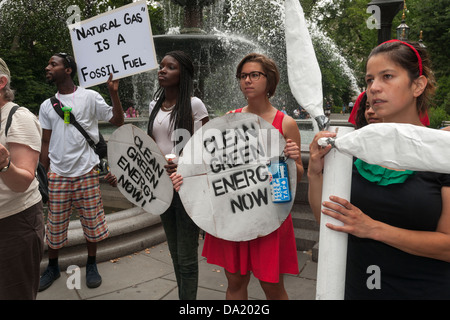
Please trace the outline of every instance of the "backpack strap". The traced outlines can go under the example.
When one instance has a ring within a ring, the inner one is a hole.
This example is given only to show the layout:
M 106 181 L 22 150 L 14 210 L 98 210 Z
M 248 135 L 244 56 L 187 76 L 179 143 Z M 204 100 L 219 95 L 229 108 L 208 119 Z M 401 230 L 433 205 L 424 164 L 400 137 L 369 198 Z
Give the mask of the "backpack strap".
M 64 113 L 60 107 L 60 105 L 59 107 L 60 101 L 55 97 L 51 97 L 50 100 L 53 107 L 58 115 L 63 119 L 64 119 Z M 72 123 L 72 118 L 71 121 Z
M 91 147 L 95 150 L 95 143 L 92 139 L 84 129 L 76 120 L 73 114 L 71 112 L 70 115 L 70 123 L 76 127 L 85 138 L 90 146 Z M 61 108 L 61 102 L 57 98 L 53 96 L 50 99 L 52 105 L 55 110 L 62 119 L 64 119 L 64 113 Z
M 12 122 L 12 118 L 14 114 L 20 106 L 16 105 L 11 108 L 11 109 L 8 116 L 5 128 L 5 136 L 6 138 L 7 134 Z

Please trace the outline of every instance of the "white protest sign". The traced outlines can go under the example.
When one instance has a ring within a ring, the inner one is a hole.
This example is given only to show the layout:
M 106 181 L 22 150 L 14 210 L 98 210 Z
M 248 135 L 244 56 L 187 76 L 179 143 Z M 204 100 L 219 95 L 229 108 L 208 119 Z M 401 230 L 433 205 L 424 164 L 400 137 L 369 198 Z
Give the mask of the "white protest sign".
M 113 132 L 108 142 L 108 159 L 111 171 L 117 178 L 118 182 L 118 189 L 129 201 L 142 208 L 146 211 L 155 215 L 159 215 L 165 212 L 169 207 L 171 203 L 173 195 L 173 187 L 172 182 L 165 170 L 164 166 L 167 162 L 158 147 L 155 141 L 142 130 L 130 124 L 119 127 L 119 128 Z
M 291 198 L 290 202 L 276 203 L 272 202 L 270 182 L 271 178 L 268 167 L 269 160 L 278 160 L 283 152 L 285 144 L 284 137 L 270 124 L 258 116 L 250 113 L 233 113 L 222 117 L 213 119 L 196 131 L 184 148 L 178 164 L 178 173 L 183 176 L 183 183 L 179 191 L 179 195 L 188 214 L 198 226 L 213 236 L 232 241 L 246 241 L 267 235 L 277 229 L 287 217 L 292 207 L 296 188 L 296 165 L 292 159 L 287 160 Z
M 69 26 L 74 55 L 78 68 L 78 75 L 80 86 L 89 87 L 106 82 L 111 72 L 114 80 L 158 68 L 146 1 L 139 1 L 105 13 L 84 21 Z

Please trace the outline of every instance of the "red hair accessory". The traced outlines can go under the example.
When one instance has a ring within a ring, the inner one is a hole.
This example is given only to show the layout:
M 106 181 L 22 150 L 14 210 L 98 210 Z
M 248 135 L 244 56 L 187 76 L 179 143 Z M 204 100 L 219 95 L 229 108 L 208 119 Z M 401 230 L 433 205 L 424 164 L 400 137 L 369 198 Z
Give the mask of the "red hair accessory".
M 419 66 L 420 76 L 423 75 L 422 59 L 419 53 L 415 47 L 410 44 L 406 42 L 396 39 L 392 39 L 379 44 L 381 45 L 387 43 L 395 42 L 399 42 L 407 46 L 411 49 L 413 50 L 417 57 Z

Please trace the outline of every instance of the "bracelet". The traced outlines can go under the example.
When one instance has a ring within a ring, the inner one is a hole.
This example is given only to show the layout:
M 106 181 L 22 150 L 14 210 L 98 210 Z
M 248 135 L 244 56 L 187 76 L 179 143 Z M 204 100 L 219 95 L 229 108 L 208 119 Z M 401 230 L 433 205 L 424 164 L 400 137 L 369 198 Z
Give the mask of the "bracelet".
M 3 167 L 5 168 L 0 169 L 0 172 L 6 172 L 9 168 L 11 163 L 11 159 L 9 156 L 9 160 L 7 166 Z

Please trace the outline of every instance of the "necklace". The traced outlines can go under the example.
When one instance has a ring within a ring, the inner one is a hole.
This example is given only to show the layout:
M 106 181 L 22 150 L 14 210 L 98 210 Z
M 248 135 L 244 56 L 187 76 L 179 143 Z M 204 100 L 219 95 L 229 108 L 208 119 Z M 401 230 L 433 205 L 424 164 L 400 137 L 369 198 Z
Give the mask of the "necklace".
M 158 124 L 161 125 L 164 120 L 170 115 L 175 106 L 175 104 L 169 107 L 167 107 L 167 101 L 164 101 L 161 106 L 160 110 L 155 118 Z M 161 113 L 165 113 L 165 115 L 160 116 Z
M 168 111 L 164 111 L 161 107 L 161 109 L 158 113 L 155 119 L 160 126 L 164 120 L 169 116 L 170 116 L 171 112 L 170 111 L 172 110 Z M 161 116 L 163 117 L 160 117 L 160 114 L 162 114 L 164 113 L 166 114 Z
M 173 106 L 168 107 L 166 101 L 163 101 L 165 102 L 161 105 L 161 109 L 164 111 L 172 111 L 175 106 L 175 104 L 171 105 Z

